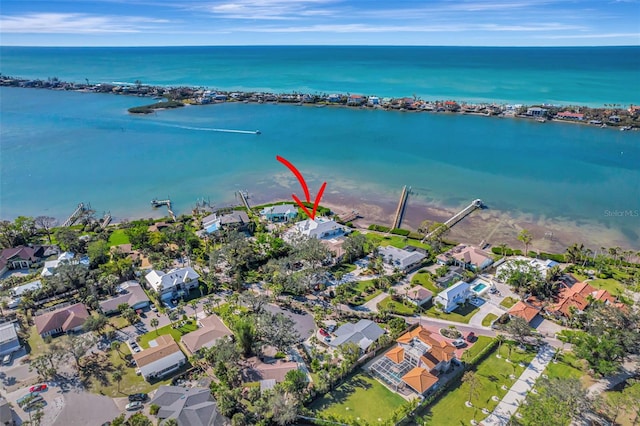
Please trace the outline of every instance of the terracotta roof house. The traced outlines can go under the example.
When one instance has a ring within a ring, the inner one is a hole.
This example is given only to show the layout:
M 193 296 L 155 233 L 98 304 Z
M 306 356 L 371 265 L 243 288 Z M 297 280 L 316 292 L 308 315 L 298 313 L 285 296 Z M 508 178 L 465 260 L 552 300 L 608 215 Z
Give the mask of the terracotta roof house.
M 336 348 L 343 344 L 350 343 L 354 343 L 358 345 L 363 353 L 381 336 L 386 332 L 382 328 L 372 321 L 367 319 L 360 319 L 356 324 L 348 323 L 344 324 L 337 329 L 334 333 L 336 337 L 329 342 L 328 345 Z
M 421 306 L 425 304 L 431 300 L 433 296 L 433 293 L 420 285 L 416 285 L 406 291 L 405 296 L 409 302 L 413 303 L 417 306 Z
M 34 318 L 35 325 L 38 332 L 42 337 L 51 336 L 59 334 L 80 331 L 85 321 L 90 315 L 85 305 L 81 303 L 72 305 L 39 315 Z
M 231 332 L 217 315 L 214 314 L 198 320 L 198 324 L 200 328 L 181 337 L 181 341 L 190 354 L 187 355 L 192 355 L 201 349 L 211 347 L 220 339 L 233 335 L 233 333 Z
M 133 354 L 134 359 L 142 376 L 147 380 L 163 377 L 177 370 L 186 363 L 186 358 L 175 341 L 173 339 L 171 335 L 161 335 L 149 343 L 150 347 L 140 352 Z
M 220 414 L 217 409 L 217 403 L 211 394 L 210 390 L 206 388 L 189 388 L 178 386 L 166 386 L 164 385 L 159 387 L 149 404 L 159 406 L 157 417 L 162 420 L 169 419 L 176 419 L 178 426 L 221 426 L 229 424 L 229 420 Z
M 584 114 L 580 113 L 576 113 L 568 111 L 562 111 L 564 112 L 559 112 L 555 117 L 559 119 L 563 119 L 574 120 L 582 121 L 584 118 Z
M 378 247 L 378 255 L 382 257 L 385 263 L 386 263 L 405 272 L 409 271 L 421 265 L 421 262 L 428 256 L 418 251 L 412 251 L 401 249 L 391 246 Z
M 519 317 L 523 319 L 529 323 L 540 313 L 540 309 L 537 308 L 523 301 L 518 301 L 508 312 L 509 315 Z
M 109 251 L 113 254 L 118 252 L 126 256 L 135 262 L 139 260 L 141 256 L 139 250 L 133 250 L 131 244 L 119 244 L 121 245 L 112 246 Z
M 388 351 L 371 366 L 371 373 L 393 388 L 397 391 L 407 386 L 420 395 L 437 388 L 438 376 L 449 369 L 455 357 L 455 348 L 447 341 L 435 339 L 428 330 L 420 326 L 400 336 L 397 340 L 398 345 Z
M 358 106 L 364 104 L 366 100 L 364 96 L 355 94 L 351 95 L 347 98 L 347 105 Z
M 119 294 L 116 296 L 107 300 L 99 302 L 99 305 L 104 314 L 108 314 L 118 312 L 118 306 L 125 303 L 135 310 L 144 308 L 150 305 L 150 300 L 140 285 L 134 281 L 127 281 L 119 286 Z
M 608 291 L 602 289 L 598 290 L 587 283 L 583 282 L 576 282 L 570 287 L 563 286 L 558 293 L 555 304 L 548 308 L 547 311 L 556 315 L 562 315 L 569 318 L 573 309 L 581 312 L 594 301 L 599 301 L 608 304 L 612 304 L 617 307 L 622 307 L 623 305 L 618 304 L 615 297 L 611 295 Z

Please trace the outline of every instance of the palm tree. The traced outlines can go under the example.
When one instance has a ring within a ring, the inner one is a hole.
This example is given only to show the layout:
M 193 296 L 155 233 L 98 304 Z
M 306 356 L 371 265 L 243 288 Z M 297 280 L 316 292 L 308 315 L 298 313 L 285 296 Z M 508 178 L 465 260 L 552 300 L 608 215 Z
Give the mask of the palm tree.
M 194 299 L 189 302 L 190 307 L 193 309 L 194 316 L 194 320 L 196 318 L 196 314 L 198 301 Z
M 508 247 L 507 244 L 503 243 L 498 246 L 501 251 L 503 257 L 505 257 L 506 251 Z
M 121 371 L 119 370 L 115 370 L 112 374 L 112 378 L 117 384 L 117 392 L 120 393 L 120 384 L 123 378 L 123 375 Z
M 178 426 L 178 423 L 176 419 L 170 418 L 172 419 L 167 419 L 162 422 L 161 425 L 164 426 Z
M 156 318 L 152 318 L 150 322 L 150 325 L 155 328 L 156 334 L 157 335 L 158 333 L 157 328 L 159 324 L 159 320 Z
M 167 314 L 171 324 L 172 328 L 174 327 L 174 320 L 175 322 L 178 318 L 178 313 L 174 310 L 170 310 Z
M 111 343 L 111 349 L 117 351 L 120 355 L 121 357 L 120 347 L 121 349 L 121 342 L 120 342 L 116 340 Z
M 523 243 L 524 247 L 524 255 L 527 256 L 528 254 L 528 248 L 533 238 L 530 232 L 531 231 L 525 230 L 527 229 L 522 229 L 519 234 L 517 238 L 517 239 Z
M 480 382 L 476 375 L 474 371 L 468 371 L 464 373 L 462 378 L 462 382 L 468 384 L 469 388 L 469 395 L 468 400 L 470 404 L 473 397 L 478 395 L 478 387 L 480 384 Z

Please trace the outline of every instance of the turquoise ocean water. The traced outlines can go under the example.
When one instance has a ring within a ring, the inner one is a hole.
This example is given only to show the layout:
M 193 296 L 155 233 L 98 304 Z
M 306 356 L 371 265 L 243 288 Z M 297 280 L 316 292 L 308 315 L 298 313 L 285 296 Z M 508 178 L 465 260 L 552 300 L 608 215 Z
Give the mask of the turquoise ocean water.
M 150 102 L 148 98 L 11 88 L 0 88 L 0 218 L 45 214 L 63 218 L 79 201 L 90 202 L 97 211 L 109 210 L 118 218 L 150 215 L 149 199 L 170 196 L 178 212 L 189 212 L 197 197 L 207 197 L 218 205 L 233 202 L 233 191 L 246 188 L 259 201 L 301 192 L 288 171 L 274 159 L 277 154 L 287 158 L 303 172 L 314 194 L 324 179 L 328 183 L 325 200 L 347 197 L 369 201 L 396 199 L 402 185 L 411 185 L 422 200 L 452 208 L 481 197 L 492 209 L 606 227 L 622 232 L 631 246 L 640 246 L 640 218 L 632 216 L 640 207 L 640 133 L 567 124 L 443 114 L 411 113 L 264 104 L 231 104 L 189 107 L 142 117 L 127 115 L 126 108 Z M 426 98 L 486 99 L 528 103 L 548 93 L 542 101 L 598 104 L 615 103 L 628 104 L 640 99 L 637 80 L 629 77 L 638 72 L 639 49 L 626 48 L 570 49 L 506 49 L 490 62 L 482 49 L 428 48 L 275 48 L 63 49 L 34 49 L 2 48 L 2 74 L 37 78 L 55 77 L 76 81 L 140 81 L 157 84 L 187 84 L 234 89 L 256 89 L 371 93 L 402 96 L 416 93 Z M 612 60 L 593 63 L 581 72 L 574 63 L 553 72 L 551 65 L 556 59 L 593 57 L 595 51 Z M 414 73 L 429 60 L 411 61 L 420 51 L 440 64 L 427 70 L 434 77 L 420 78 Z M 261 130 L 261 135 L 218 133 L 214 128 Z M 210 51 L 225 51 L 225 58 L 209 56 Z M 566 81 L 574 73 L 575 87 Z

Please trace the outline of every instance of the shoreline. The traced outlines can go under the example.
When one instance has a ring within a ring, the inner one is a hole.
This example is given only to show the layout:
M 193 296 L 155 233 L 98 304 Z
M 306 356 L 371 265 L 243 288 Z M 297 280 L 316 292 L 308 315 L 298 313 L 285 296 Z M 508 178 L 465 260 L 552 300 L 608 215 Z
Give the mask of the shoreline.
M 300 106 L 325 107 L 340 107 L 416 113 L 420 112 L 447 113 L 466 115 L 533 120 L 543 123 L 548 121 L 587 125 L 603 128 L 615 128 L 623 131 L 630 130 L 640 130 L 640 107 L 631 104 L 627 110 L 621 105 L 599 108 L 570 104 L 553 105 L 542 103 L 531 104 L 474 102 L 450 100 L 423 100 L 418 97 L 380 97 L 373 95 L 325 94 L 279 93 L 248 91 L 211 90 L 207 88 L 189 86 L 169 87 L 118 82 L 89 84 L 73 82 L 64 82 L 57 79 L 41 80 L 30 80 L 0 74 L 0 87 L 28 88 L 111 94 L 150 98 L 158 102 L 129 108 L 128 113 L 133 114 L 146 115 L 165 108 L 160 104 L 167 102 L 174 108 L 193 105 L 207 105 L 232 102 L 284 104 Z

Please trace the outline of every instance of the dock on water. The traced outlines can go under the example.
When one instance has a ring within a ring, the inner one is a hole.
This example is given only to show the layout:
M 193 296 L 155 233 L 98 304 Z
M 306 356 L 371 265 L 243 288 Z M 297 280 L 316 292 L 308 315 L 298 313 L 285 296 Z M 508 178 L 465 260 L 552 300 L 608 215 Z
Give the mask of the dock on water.
M 401 228 L 400 227 L 405 209 L 408 196 L 411 190 L 410 186 L 408 190 L 406 184 L 403 188 L 399 202 L 396 211 L 393 223 L 391 229 Z
M 64 227 L 68 227 L 73 225 L 83 214 L 86 210 L 84 203 L 79 203 L 77 207 L 71 215 L 65 220 L 61 226 Z
M 429 239 L 445 230 L 450 228 L 461 220 L 469 214 L 477 209 L 483 208 L 484 205 L 481 199 L 475 199 L 473 202 L 457 213 L 449 219 L 441 226 L 429 233 L 423 238 L 422 242 Z
M 112 219 L 110 212 L 109 212 L 104 215 L 100 226 L 101 226 L 102 229 L 106 228 L 108 226 Z
M 247 210 L 247 214 L 251 214 L 251 208 L 248 202 L 248 192 L 246 191 L 239 191 L 236 193 L 238 193 L 244 206 Z
M 152 199 L 151 204 L 153 208 L 157 208 L 163 205 L 166 205 L 167 207 L 168 212 L 170 216 L 175 223 L 176 219 L 176 216 L 172 210 L 171 200 L 168 198 L 164 200 Z

